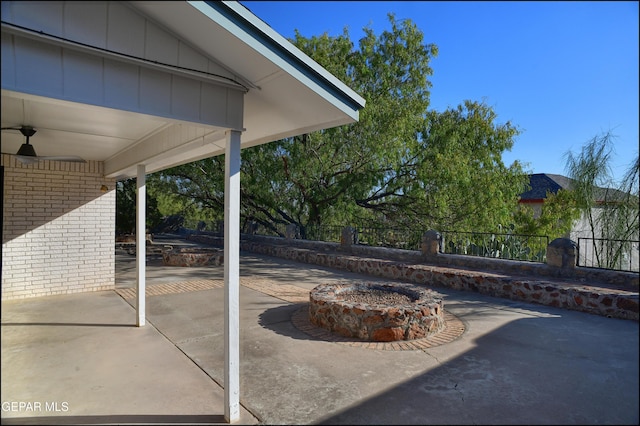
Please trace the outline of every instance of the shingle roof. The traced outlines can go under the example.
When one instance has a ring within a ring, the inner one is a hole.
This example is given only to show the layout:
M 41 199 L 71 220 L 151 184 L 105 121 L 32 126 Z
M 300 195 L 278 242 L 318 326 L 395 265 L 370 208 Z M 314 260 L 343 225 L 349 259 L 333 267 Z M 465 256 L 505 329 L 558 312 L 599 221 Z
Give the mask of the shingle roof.
M 527 191 L 522 193 L 520 196 L 521 201 L 540 201 L 545 200 L 548 192 L 555 194 L 561 189 L 571 190 L 573 185 L 573 179 L 561 175 L 553 174 L 533 174 L 529 175 L 529 183 L 531 188 Z M 601 202 L 605 200 L 611 201 L 616 197 L 623 199 L 625 194 L 615 189 L 597 187 L 595 192 L 597 201 Z
M 521 194 L 520 196 L 522 201 L 535 200 L 541 200 L 546 198 L 548 192 L 555 194 L 561 189 L 570 189 L 571 179 L 564 176 L 552 174 L 533 174 L 529 176 L 529 182 L 531 189 Z

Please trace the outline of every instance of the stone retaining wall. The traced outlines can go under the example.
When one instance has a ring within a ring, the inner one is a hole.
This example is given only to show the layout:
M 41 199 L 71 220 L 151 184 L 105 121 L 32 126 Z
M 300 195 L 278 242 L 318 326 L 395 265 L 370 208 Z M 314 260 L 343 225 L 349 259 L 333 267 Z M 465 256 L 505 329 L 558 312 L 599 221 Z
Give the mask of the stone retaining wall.
M 367 247 L 366 252 L 380 254 L 384 249 L 387 258 L 353 254 L 355 246 L 350 246 L 351 252 L 341 250 L 340 245 L 335 243 L 311 242 L 300 244 L 301 240 L 286 240 L 270 237 L 243 236 L 241 243 L 242 250 L 291 260 L 375 276 L 419 284 L 480 293 L 493 296 L 579 311 L 621 319 L 639 320 L 639 310 L 637 284 L 633 288 L 634 274 L 621 273 L 627 289 L 614 288 L 615 280 L 609 282 L 600 280 L 602 275 L 595 273 L 595 278 L 589 279 L 588 272 L 579 272 L 588 278 L 558 281 L 559 272 L 555 277 L 551 272 L 539 273 L 550 265 L 510 261 L 506 271 L 499 268 L 506 263 L 497 259 L 466 259 L 472 264 L 482 260 L 483 270 L 467 269 L 473 266 L 448 264 L 446 257 L 453 257 L 455 263 L 472 256 L 439 255 L 440 261 L 422 256 L 420 252 L 402 254 L 404 261 L 397 260 L 401 250 Z M 222 245 L 222 238 L 209 235 L 190 235 L 190 240 L 216 245 Z M 608 276 L 617 275 L 612 271 L 606 271 Z M 589 282 L 601 284 L 590 286 Z

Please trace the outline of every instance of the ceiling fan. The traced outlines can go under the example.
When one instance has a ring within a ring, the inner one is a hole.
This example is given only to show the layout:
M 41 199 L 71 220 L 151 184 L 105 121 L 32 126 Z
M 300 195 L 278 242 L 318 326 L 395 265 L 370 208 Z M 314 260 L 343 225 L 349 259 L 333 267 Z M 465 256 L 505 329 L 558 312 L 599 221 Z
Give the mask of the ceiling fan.
M 35 134 L 36 130 L 31 126 L 24 125 L 20 127 L 4 127 L 0 130 L 19 130 L 26 139 L 26 142 L 22 144 L 18 151 L 15 155 L 19 161 L 25 164 L 32 164 L 44 160 L 58 161 L 75 162 L 85 162 L 87 161 L 77 156 L 37 156 L 34 147 L 29 142 L 29 138 Z

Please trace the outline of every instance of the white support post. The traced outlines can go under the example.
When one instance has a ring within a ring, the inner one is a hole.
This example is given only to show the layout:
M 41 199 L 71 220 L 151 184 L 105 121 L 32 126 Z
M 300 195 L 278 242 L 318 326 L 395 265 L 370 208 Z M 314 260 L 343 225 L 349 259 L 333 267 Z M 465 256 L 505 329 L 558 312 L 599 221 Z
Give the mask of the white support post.
M 145 273 L 146 265 L 146 169 L 145 165 L 138 165 L 136 182 L 137 186 L 136 197 L 136 273 L 137 277 L 136 288 L 136 299 L 137 327 L 145 326 L 146 308 L 146 277 Z
M 239 371 L 239 287 L 240 215 L 240 196 L 241 132 L 230 130 L 226 135 L 225 165 L 224 250 L 225 313 L 224 322 L 225 369 L 224 378 L 225 420 L 230 423 L 239 420 L 240 416 L 239 389 L 240 376 Z

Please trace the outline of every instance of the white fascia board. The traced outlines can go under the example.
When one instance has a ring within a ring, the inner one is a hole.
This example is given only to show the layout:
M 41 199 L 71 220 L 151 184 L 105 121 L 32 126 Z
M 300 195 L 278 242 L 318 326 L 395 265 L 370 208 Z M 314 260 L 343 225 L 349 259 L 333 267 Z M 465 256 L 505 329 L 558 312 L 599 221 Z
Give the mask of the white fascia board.
M 359 110 L 365 107 L 365 102 L 363 98 L 276 32 L 239 3 L 231 1 L 213 2 L 189 1 L 188 3 L 218 24 L 283 70 L 309 87 L 316 93 L 348 115 L 356 122 L 359 117 Z

